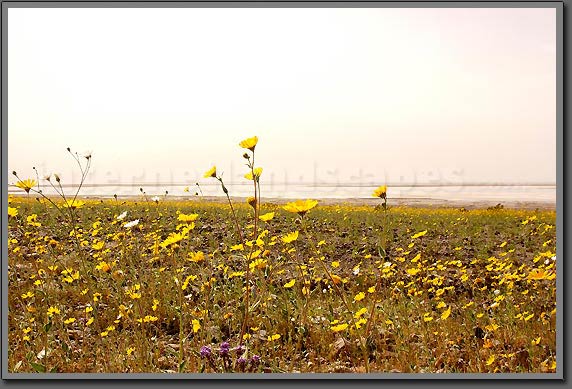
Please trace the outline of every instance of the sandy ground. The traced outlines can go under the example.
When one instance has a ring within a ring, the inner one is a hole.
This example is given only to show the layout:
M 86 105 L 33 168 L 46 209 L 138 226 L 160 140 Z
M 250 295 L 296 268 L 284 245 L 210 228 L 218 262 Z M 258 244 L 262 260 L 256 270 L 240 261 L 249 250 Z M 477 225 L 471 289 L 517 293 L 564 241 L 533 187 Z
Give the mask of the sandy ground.
M 556 210 L 556 204 L 553 202 L 539 201 L 515 201 L 481 200 L 447 200 L 427 198 L 392 198 L 388 199 L 388 206 L 422 207 L 423 208 L 448 208 L 485 209 L 489 207 L 493 207 L 499 204 L 506 208 L 512 209 L 543 210 Z M 334 205 L 375 206 L 381 204 L 382 200 L 377 198 L 373 197 L 369 198 L 317 198 L 322 205 Z M 223 196 L 173 196 L 169 195 L 166 200 L 175 201 L 207 201 L 223 203 L 227 203 L 227 198 Z M 262 199 L 263 203 L 272 204 L 284 204 L 297 199 L 274 198 L 264 197 Z M 143 198 L 139 195 L 134 196 L 119 196 L 117 200 L 140 200 Z M 114 196 L 79 196 L 79 198 L 88 199 L 112 199 Z M 247 197 L 231 197 L 233 202 L 245 202 Z M 27 197 L 26 196 L 10 194 L 16 197 Z
M 426 198 L 392 198 L 388 200 L 388 206 L 402 206 L 432 208 L 454 208 L 479 209 L 493 207 L 499 204 L 499 201 L 489 200 L 445 200 Z M 362 205 L 373 206 L 381 204 L 382 200 L 377 198 L 327 198 L 317 199 L 322 205 Z M 556 203 L 537 201 L 504 201 L 500 203 L 505 208 L 515 209 L 542 210 L 556 210 Z M 221 202 L 227 203 L 227 197 L 217 196 L 202 196 L 196 197 L 168 196 L 167 199 L 174 200 L 204 201 Z M 278 204 L 284 204 L 295 199 L 273 198 L 266 198 L 262 198 L 263 203 Z M 246 197 L 231 197 L 233 202 L 246 202 Z

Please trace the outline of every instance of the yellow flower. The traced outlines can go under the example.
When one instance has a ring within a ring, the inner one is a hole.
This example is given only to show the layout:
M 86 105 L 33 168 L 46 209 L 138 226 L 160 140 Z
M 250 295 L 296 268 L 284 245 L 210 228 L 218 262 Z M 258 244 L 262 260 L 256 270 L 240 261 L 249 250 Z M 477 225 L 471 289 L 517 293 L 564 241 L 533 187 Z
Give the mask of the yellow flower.
M 255 197 L 248 197 L 246 201 L 246 202 L 254 208 L 255 207 L 257 202 Z
M 24 190 L 28 193 L 37 183 L 35 180 L 31 179 L 25 179 L 27 180 L 19 181 L 15 184 L 15 186 Z
M 408 274 L 412 275 L 413 276 L 420 272 L 421 270 L 417 268 L 410 268 L 406 270 Z
M 252 169 L 254 170 L 254 178 L 255 176 L 257 180 L 259 179 L 263 170 L 261 167 L 260 167 Z M 253 176 L 252 171 L 245 174 L 244 177 L 249 180 L 253 180 Z
M 339 332 L 344 330 L 348 328 L 348 324 L 346 323 L 342 323 L 342 324 L 331 326 L 331 330 L 334 332 Z
M 487 359 L 486 364 L 488 366 L 489 366 L 494 363 L 495 359 L 495 357 L 496 356 L 492 355 Z
M 62 205 L 67 208 L 76 209 L 81 208 L 84 204 L 85 206 L 85 202 L 78 200 L 71 199 L 70 201 L 69 199 Z
M 181 288 L 183 291 L 186 290 L 190 281 L 193 281 L 198 277 L 194 275 L 189 275 L 191 276 L 187 276 Z
M 368 312 L 368 309 L 366 308 L 361 308 L 360 310 L 355 313 L 354 318 L 357 319 L 358 319 L 363 315 Z
M 267 340 L 269 341 L 273 341 L 277 340 L 281 338 L 281 335 L 279 334 L 276 334 L 268 336 Z
M 441 316 L 441 320 L 445 320 L 450 316 L 451 312 L 451 307 L 448 308 L 448 309 L 443 312 Z
M 309 200 L 298 200 L 294 202 L 289 203 L 282 207 L 286 210 L 286 211 L 296 213 L 303 216 L 305 213 L 313 208 L 318 204 L 318 200 L 311 200 L 307 199 Z
M 249 138 L 242 141 L 239 144 L 240 147 L 248 149 L 254 152 L 255 146 L 256 146 L 258 141 L 258 137 L 256 136 Z
M 367 319 L 365 318 L 361 318 L 355 323 L 355 327 L 358 329 L 360 329 L 361 328 L 363 324 L 367 323 Z
M 200 323 L 197 319 L 193 319 L 192 321 L 193 331 L 195 333 L 199 331 L 201 327 Z
M 238 245 L 234 245 L 230 247 L 231 251 L 244 250 L 244 246 L 241 244 L 236 244 Z
M 104 241 L 99 241 L 95 243 L 92 246 L 93 249 L 96 250 L 101 250 L 103 247 L 105 243 Z
M 333 283 L 337 285 L 338 284 L 341 282 L 343 282 L 342 278 L 337 275 L 333 274 L 331 276 Z
M 76 321 L 76 319 L 72 317 L 70 318 L 69 318 L 65 320 L 64 319 L 64 324 L 70 324 Z
M 354 297 L 354 301 L 360 301 L 364 299 L 365 298 L 365 294 L 364 292 L 360 292 Z
M 187 222 L 192 222 L 196 220 L 198 216 L 198 214 L 191 214 L 187 215 L 182 213 L 178 215 L 178 221 Z
M 29 216 L 28 216 L 26 220 L 28 225 L 37 226 L 37 227 L 41 226 L 41 223 L 37 222 L 37 214 L 33 214 Z
M 372 193 L 373 197 L 378 197 L 384 199 L 386 198 L 387 186 L 385 185 L 383 185 L 374 190 L 373 195 Z
M 532 313 L 531 314 L 523 318 L 524 321 L 529 321 L 533 316 L 534 318 L 534 315 L 536 314 Z
M 201 251 L 197 251 L 199 252 L 191 252 L 189 253 L 189 257 L 190 261 L 195 262 L 199 262 L 204 261 L 205 257 L 204 253 Z
M 50 306 L 47 311 L 47 315 L 50 317 L 54 315 L 52 314 L 60 314 L 60 312 L 59 308 Z
M 267 264 L 267 260 L 262 258 L 257 258 L 259 259 L 256 259 L 249 264 L 249 268 L 252 270 L 257 269 L 262 269 L 266 268 Z
M 259 215 L 259 219 L 266 222 L 273 219 L 273 218 L 275 214 L 274 212 L 270 212 L 260 216 Z
M 294 279 L 292 279 L 292 280 L 285 284 L 284 283 L 284 288 L 289 288 L 293 287 L 294 283 L 295 285 L 296 280 Z
M 96 269 L 103 271 L 103 272 L 107 273 L 111 270 L 111 266 L 106 262 L 105 261 L 101 261 L 96 267 Z
M 171 233 L 164 241 L 160 243 L 160 246 L 164 248 L 177 243 L 183 240 L 186 236 L 186 234 L 182 233 Z
M 251 253 L 249 253 L 248 259 L 255 259 L 259 257 L 262 252 L 261 250 L 257 250 Z
M 208 178 L 211 177 L 216 178 L 216 166 L 213 166 L 212 168 L 207 171 L 204 175 L 204 178 Z
M 545 271 L 541 269 L 533 269 L 529 274 L 527 278 L 530 280 L 540 280 L 545 279 L 547 275 L 546 271 Z
M 415 239 L 423 236 L 427 234 L 427 230 L 425 230 L 423 231 L 418 233 L 412 236 L 411 239 Z
M 299 232 L 298 231 L 294 231 L 294 232 L 288 234 L 281 238 L 284 243 L 290 243 L 298 239 Z
M 140 318 L 136 320 L 140 323 L 146 322 L 145 323 L 157 321 L 158 319 L 158 317 L 150 315 L 146 315 L 143 319 Z M 115 329 L 115 327 L 113 326 L 111 326 L 107 328 L 108 330 L 113 329 Z M 112 327 L 114 328 L 111 328 Z
M 8 207 L 8 215 L 11 217 L 16 217 L 14 216 L 18 215 L 18 209 L 13 207 Z

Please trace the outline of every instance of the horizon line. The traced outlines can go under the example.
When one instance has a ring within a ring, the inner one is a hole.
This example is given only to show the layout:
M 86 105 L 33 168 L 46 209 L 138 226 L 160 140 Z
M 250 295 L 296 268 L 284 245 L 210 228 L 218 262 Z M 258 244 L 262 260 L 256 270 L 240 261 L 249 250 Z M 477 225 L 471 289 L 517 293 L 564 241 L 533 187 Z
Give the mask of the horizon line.
M 389 187 L 454 187 L 465 186 L 469 187 L 484 186 L 500 187 L 504 186 L 509 187 L 514 187 L 521 186 L 530 187 L 534 186 L 539 187 L 557 187 L 556 183 L 536 182 L 526 183 L 528 182 L 506 183 L 477 182 L 459 183 L 374 183 L 360 184 L 343 182 L 333 183 L 319 183 L 315 184 L 308 182 L 279 182 L 277 183 L 267 183 L 268 186 L 277 185 L 307 186 L 310 187 L 332 187 L 336 186 L 345 187 L 372 187 L 385 185 Z M 84 183 L 82 187 L 87 188 L 112 186 L 123 187 L 140 187 L 149 186 L 153 187 L 166 186 L 197 186 L 196 180 L 194 183 L 188 182 L 176 182 L 172 183 L 164 182 L 149 182 L 127 183 L 123 182 L 113 183 L 102 183 L 88 184 Z M 224 183 L 227 185 L 233 185 L 246 186 L 253 185 L 249 182 L 234 182 Z M 200 186 L 217 186 L 221 184 L 217 182 L 211 182 L 207 183 L 199 183 Z M 79 184 L 62 184 L 61 186 L 65 188 L 78 188 Z M 15 184 L 9 184 L 9 186 L 15 186 Z M 48 184 L 44 186 L 50 187 Z

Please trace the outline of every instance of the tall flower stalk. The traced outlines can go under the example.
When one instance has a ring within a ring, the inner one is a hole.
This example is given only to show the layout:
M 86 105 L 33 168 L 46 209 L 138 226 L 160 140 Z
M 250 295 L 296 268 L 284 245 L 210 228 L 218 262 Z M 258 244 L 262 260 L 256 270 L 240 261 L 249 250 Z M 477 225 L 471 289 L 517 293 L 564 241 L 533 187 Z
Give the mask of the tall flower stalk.
M 244 140 L 238 145 L 252 152 L 252 158 L 247 152 L 242 156 L 248 161 L 246 165 L 250 168 L 250 172 L 245 175 L 245 178 L 252 179 L 254 188 L 254 202 L 253 206 L 254 210 L 254 226 L 252 239 L 254 239 L 246 262 L 245 287 L 245 303 L 243 323 L 241 327 L 239 342 L 239 346 L 242 347 L 244 335 L 247 327 L 249 310 L 250 282 L 250 262 L 255 246 L 254 242 L 257 240 L 258 226 L 258 222 L 261 204 L 260 200 L 259 181 L 262 170 L 262 168 L 254 168 L 255 154 L 255 148 L 258 142 L 258 137 L 256 136 Z
M 389 257 L 388 241 L 387 237 L 388 233 L 387 196 L 387 186 L 384 185 L 377 188 L 372 195 L 383 200 L 382 205 L 384 220 L 384 225 L 382 235 L 382 241 L 379 250 L 379 255 L 383 258 L 382 265 Z M 366 328 L 364 336 L 367 340 L 368 335 L 376 319 L 375 304 L 381 288 L 381 271 L 377 278 L 375 289 L 375 293 L 372 297 L 372 304 L 370 310 L 371 316 Z

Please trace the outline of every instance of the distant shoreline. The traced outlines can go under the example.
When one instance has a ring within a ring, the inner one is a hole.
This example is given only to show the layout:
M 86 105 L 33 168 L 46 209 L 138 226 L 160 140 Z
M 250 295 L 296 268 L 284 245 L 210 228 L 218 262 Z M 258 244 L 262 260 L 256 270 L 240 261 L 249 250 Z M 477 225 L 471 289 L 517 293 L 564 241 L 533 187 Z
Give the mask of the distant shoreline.
M 484 209 L 497 206 L 499 204 L 508 209 L 538 210 L 556 210 L 556 203 L 551 201 L 524 201 L 510 200 L 506 201 L 473 199 L 465 200 L 454 199 L 449 200 L 430 198 L 417 197 L 413 198 L 389 198 L 388 201 L 389 206 L 398 206 L 422 208 L 454 208 L 477 209 Z M 316 198 L 322 205 L 374 206 L 381 204 L 381 200 L 373 197 L 369 198 L 320 198 Z M 227 203 L 228 199 L 224 196 L 189 196 L 167 195 L 166 199 L 161 195 L 161 201 L 189 201 L 190 203 L 200 201 L 220 203 Z M 262 204 L 276 204 L 280 205 L 289 202 L 297 200 L 297 198 L 290 198 L 262 197 Z M 145 201 L 141 195 L 122 195 L 117 197 L 118 201 L 129 201 L 138 200 Z M 114 196 L 104 195 L 81 195 L 77 198 L 86 199 L 98 199 L 105 200 L 114 199 Z M 231 201 L 241 203 L 246 202 L 247 197 L 231 196 Z M 24 194 L 10 194 L 15 197 L 28 197 Z M 30 198 L 35 198 L 37 195 L 30 194 Z M 47 196 L 51 198 L 58 198 L 58 196 Z M 147 195 L 150 202 L 152 196 Z
M 435 183 L 386 183 L 387 186 L 393 188 L 442 188 L 455 187 L 541 187 L 554 188 L 558 185 L 554 183 L 541 183 L 443 183 L 439 184 Z M 151 188 L 180 187 L 194 187 L 197 183 L 169 182 L 157 183 L 97 183 L 93 184 L 85 183 L 81 186 L 85 188 L 112 187 Z M 281 186 L 324 187 L 338 187 L 367 188 L 379 186 L 379 183 L 347 183 L 343 182 L 335 183 L 321 182 L 323 183 L 299 182 L 271 182 L 266 185 Z M 251 182 L 230 182 L 224 184 L 228 186 L 251 186 Z M 207 187 L 221 185 L 217 182 L 204 182 L 199 185 Z M 62 188 L 78 188 L 78 184 L 62 184 Z

